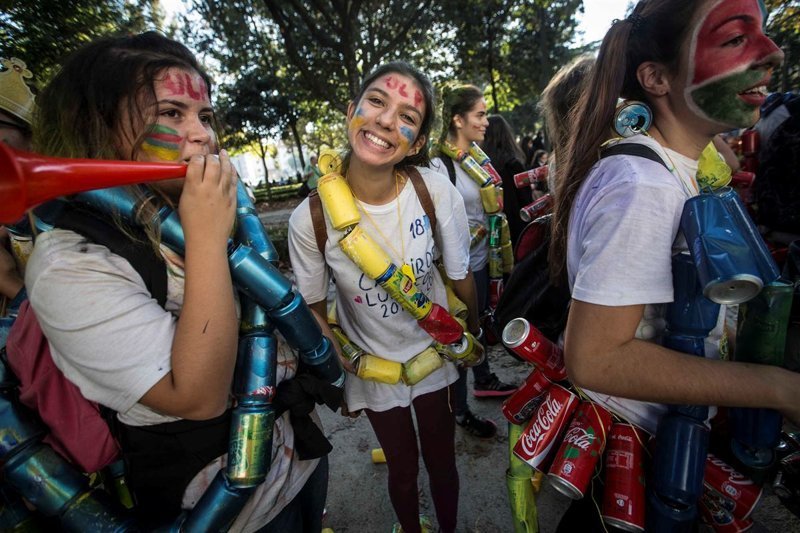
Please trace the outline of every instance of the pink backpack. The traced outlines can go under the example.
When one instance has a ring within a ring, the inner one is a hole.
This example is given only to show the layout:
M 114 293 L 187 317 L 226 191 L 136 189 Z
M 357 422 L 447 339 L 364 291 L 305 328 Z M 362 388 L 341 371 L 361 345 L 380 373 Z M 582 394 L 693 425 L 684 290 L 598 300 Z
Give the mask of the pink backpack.
M 16 320 L 9 333 L 6 348 L 9 365 L 19 380 L 20 402 L 37 412 L 50 431 L 43 441 L 85 472 L 95 472 L 114 462 L 120 456 L 120 448 L 100 410 L 99 405 L 84 398 L 77 386 L 68 380 L 53 362 L 48 342 L 28 301 L 21 304 Z

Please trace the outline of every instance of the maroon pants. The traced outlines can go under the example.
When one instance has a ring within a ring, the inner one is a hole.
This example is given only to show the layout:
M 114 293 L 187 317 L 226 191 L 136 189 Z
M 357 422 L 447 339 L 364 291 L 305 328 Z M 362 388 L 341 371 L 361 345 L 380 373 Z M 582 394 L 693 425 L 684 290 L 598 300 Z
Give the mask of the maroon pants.
M 365 410 L 387 459 L 388 473 L 388 488 L 391 501 L 404 533 L 420 533 L 418 487 L 418 461 L 420 449 L 429 476 L 431 493 L 441 531 L 447 533 L 456 531 L 459 483 L 456 466 L 454 445 L 455 419 L 449 402 L 452 397 L 452 386 L 417 397 L 413 402 L 419 433 L 419 447 L 410 407 L 399 407 L 380 412 Z

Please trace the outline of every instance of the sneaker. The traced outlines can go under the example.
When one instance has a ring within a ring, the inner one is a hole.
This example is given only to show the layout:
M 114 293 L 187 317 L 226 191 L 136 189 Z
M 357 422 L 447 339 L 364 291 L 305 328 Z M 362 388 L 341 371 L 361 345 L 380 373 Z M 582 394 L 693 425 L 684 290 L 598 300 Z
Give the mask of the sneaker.
M 420 515 L 420 521 L 421 533 L 433 533 L 434 529 L 432 524 L 429 518 L 424 515 Z M 392 533 L 402 533 L 403 531 L 400 523 L 394 523 L 392 530 Z
M 502 382 L 493 372 L 484 380 L 478 381 L 477 379 L 474 383 L 473 392 L 474 396 L 479 398 L 486 397 L 504 397 L 513 394 L 517 387 L 513 385 Z
M 475 416 L 471 411 L 467 411 L 462 417 L 456 417 L 457 424 L 465 429 L 470 434 L 476 437 L 487 439 L 494 437 L 496 435 L 497 429 L 496 424 L 490 420 Z

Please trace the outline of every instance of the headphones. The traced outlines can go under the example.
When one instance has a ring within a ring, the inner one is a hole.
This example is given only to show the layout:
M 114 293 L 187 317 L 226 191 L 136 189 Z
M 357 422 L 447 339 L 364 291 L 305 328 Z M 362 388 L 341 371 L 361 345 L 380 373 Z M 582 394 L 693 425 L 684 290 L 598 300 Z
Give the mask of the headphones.
M 640 101 L 619 99 L 613 121 L 613 128 L 616 133 L 622 137 L 626 138 L 646 131 L 652 123 L 652 112 L 646 103 Z

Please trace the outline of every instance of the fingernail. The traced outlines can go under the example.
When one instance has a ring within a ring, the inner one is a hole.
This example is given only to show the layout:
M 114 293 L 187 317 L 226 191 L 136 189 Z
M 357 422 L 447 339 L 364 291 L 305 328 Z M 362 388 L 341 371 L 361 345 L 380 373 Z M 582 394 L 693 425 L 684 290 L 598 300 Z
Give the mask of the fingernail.
M 192 156 L 191 160 L 195 162 L 200 162 L 204 161 L 204 156 L 197 154 Z
M 228 157 L 228 154 L 226 150 L 225 149 L 221 149 L 219 153 L 220 156 L 223 156 Z

